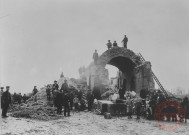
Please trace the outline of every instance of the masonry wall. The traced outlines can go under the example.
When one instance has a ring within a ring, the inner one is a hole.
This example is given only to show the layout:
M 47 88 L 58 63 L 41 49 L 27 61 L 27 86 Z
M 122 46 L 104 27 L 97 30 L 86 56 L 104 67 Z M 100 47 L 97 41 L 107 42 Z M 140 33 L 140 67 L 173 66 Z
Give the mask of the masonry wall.
M 143 89 L 154 89 L 155 86 L 153 78 L 151 72 L 152 72 L 151 69 L 151 63 L 149 62 L 144 62 L 142 65 L 135 69 L 135 73 L 136 91 L 138 93 L 140 93 L 140 90 Z

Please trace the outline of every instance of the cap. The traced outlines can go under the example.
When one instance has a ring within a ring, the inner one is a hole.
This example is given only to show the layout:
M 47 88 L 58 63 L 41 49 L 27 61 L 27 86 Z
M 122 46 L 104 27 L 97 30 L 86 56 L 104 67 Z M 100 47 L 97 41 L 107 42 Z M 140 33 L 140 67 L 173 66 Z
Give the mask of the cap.
M 10 88 L 10 86 L 6 86 L 6 88 Z
M 58 82 L 56 80 L 53 82 Z
M 4 87 L 1 87 L 0 89 L 4 89 Z

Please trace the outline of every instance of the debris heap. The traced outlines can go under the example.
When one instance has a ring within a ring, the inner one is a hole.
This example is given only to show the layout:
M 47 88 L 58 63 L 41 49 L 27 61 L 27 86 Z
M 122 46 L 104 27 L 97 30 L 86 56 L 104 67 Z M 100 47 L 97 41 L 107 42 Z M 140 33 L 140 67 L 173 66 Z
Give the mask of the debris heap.
M 53 106 L 53 102 L 52 100 L 50 101 L 47 100 L 46 91 L 46 87 L 44 87 L 40 89 L 36 95 L 37 96 L 37 100 L 36 102 L 34 96 L 33 96 L 29 99 L 28 99 L 26 103 L 22 103 L 21 105 L 16 104 L 12 105 L 10 111 L 12 116 L 15 117 L 19 117 L 35 119 L 42 120 L 49 120 L 56 119 L 62 117 L 62 116 L 56 114 L 56 107 Z M 63 83 L 66 78 L 67 81 L 70 89 L 71 87 L 77 90 L 77 84 L 68 78 L 63 77 L 58 80 L 59 89 Z

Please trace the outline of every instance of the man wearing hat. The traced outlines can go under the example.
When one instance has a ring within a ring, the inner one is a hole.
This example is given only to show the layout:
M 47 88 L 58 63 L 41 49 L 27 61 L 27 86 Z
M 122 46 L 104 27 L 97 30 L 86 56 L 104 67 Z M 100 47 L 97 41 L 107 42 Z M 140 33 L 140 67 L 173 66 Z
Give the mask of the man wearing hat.
M 67 92 L 68 92 L 68 87 L 67 80 L 64 80 L 64 82 L 61 87 L 61 91 L 62 89 L 64 93 Z
M 46 92 L 48 102 L 49 100 L 50 102 L 51 92 L 50 85 L 47 85 Z
M 64 111 L 64 115 L 65 117 L 67 113 L 67 116 L 70 116 L 70 99 L 67 91 L 66 90 L 63 94 L 63 99 Z
M 1 96 L 2 96 L 4 88 L 5 87 L 1 87 L 0 90 L 1 88 Z
M 0 92 L 1 96 L 0 94 L 1 98 L 1 109 L 3 105 L 2 104 L 2 97 L 4 90 L 3 92 L 4 87 L 1 87 L 1 94 Z
M 95 52 L 93 54 L 93 59 L 96 66 L 98 58 L 99 57 L 96 49 Z
M 91 111 L 93 104 L 94 98 L 91 90 L 88 86 L 87 98 L 86 96 L 88 104 L 88 111 Z
M 53 91 L 56 90 L 60 89 L 59 88 L 59 85 L 58 85 L 56 80 L 55 79 L 53 86 L 52 87 Z
M 38 86 L 34 86 L 33 92 L 33 96 L 38 92 L 37 87 Z
M 52 91 L 54 104 L 55 106 L 55 102 L 56 96 L 57 94 L 59 89 L 59 85 L 58 85 L 56 80 L 55 79 L 53 86 L 52 87 Z
M 3 118 L 8 117 L 7 114 L 8 109 L 10 104 L 11 104 L 11 96 L 9 92 L 9 88 L 11 87 L 7 86 L 6 85 L 6 90 L 3 94 L 2 97 L 1 101 L 2 99 L 2 107 L 1 105 L 2 109 L 2 117 L 5 117 Z
M 112 48 L 112 44 L 109 39 L 107 44 L 106 44 L 109 50 L 110 49 Z
M 113 47 L 118 47 L 117 42 L 116 44 L 116 40 L 115 42 L 114 40 Z
M 126 48 L 127 48 L 127 44 L 128 40 L 127 36 L 125 35 L 124 39 L 122 40 L 123 44 L 123 47 Z

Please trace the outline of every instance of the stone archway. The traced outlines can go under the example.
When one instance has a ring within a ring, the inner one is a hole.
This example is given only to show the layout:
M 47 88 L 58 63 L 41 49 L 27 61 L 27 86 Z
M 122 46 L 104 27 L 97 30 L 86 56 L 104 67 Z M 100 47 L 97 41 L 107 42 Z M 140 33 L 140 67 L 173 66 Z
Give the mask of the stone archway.
M 123 87 L 125 91 L 126 90 L 129 91 L 134 90 L 135 92 L 135 69 L 137 61 L 138 60 L 139 60 L 137 55 L 135 55 L 135 53 L 130 50 L 126 49 L 127 48 L 115 47 L 117 48 L 113 48 L 106 51 L 100 56 L 97 62 L 97 65 L 101 67 L 99 68 L 106 68 L 104 67 L 108 64 L 117 67 L 121 73 L 120 73 L 121 75 L 119 77 L 119 83 L 118 87 Z M 98 80 L 101 80 L 99 77 Z
M 104 78 L 107 78 L 108 74 L 105 68 L 106 65 L 109 64 L 114 66 L 118 68 L 121 73 L 120 74 L 119 79 L 120 85 L 126 89 L 128 91 L 133 90 L 137 92 L 138 93 L 141 89 L 145 88 L 149 89 L 150 88 L 154 88 L 154 84 L 151 73 L 151 66 L 150 62 L 141 62 L 140 57 L 130 50 L 122 47 L 114 47 L 106 51 L 101 55 L 100 56 L 97 62 L 97 64 L 92 63 L 87 67 L 86 74 L 86 78 L 90 78 L 90 84 L 92 89 L 95 85 L 105 84 L 107 83 Z

